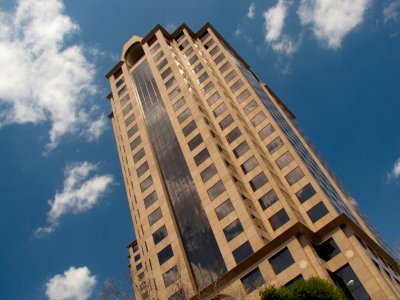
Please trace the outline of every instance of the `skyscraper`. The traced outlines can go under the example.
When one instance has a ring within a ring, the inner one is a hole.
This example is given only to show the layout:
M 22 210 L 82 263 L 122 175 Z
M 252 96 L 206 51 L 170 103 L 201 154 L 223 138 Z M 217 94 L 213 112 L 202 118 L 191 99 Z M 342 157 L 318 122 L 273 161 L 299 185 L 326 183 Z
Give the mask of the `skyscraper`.
M 137 299 L 236 299 L 244 295 L 249 299 L 258 297 L 257 288 L 273 283 L 285 285 L 314 276 L 328 278 L 345 290 L 350 299 L 398 299 L 400 295 L 400 277 L 399 266 L 385 244 L 359 209 L 355 201 L 313 149 L 296 125 L 295 116 L 266 84 L 262 83 L 245 62 L 211 25 L 207 24 L 196 33 L 183 24 L 172 35 L 158 25 L 143 38 L 134 36 L 124 45 L 120 62 L 106 75 L 111 85 L 111 92 L 108 97 L 112 106 L 112 112 L 109 116 L 112 121 L 134 226 L 136 240 L 129 244 L 130 266 Z

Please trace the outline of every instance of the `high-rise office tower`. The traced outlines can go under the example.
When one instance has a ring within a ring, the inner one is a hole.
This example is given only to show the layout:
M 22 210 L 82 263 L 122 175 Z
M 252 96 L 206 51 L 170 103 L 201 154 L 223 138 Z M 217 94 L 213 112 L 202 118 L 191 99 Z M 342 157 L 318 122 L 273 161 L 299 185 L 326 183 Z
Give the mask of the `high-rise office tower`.
M 262 83 L 246 63 L 209 23 L 195 33 L 184 24 L 171 34 L 158 25 L 143 38 L 134 36 L 124 45 L 120 62 L 107 74 L 112 90 L 108 97 L 112 106 L 110 117 L 114 130 L 135 231 L 136 240 L 129 245 L 130 266 L 137 299 L 221 299 L 258 298 L 257 288 L 269 284 L 285 285 L 314 276 L 327 278 L 344 289 L 350 299 L 400 299 L 400 277 L 398 264 L 362 213 L 353 199 L 313 149 L 296 125 L 295 116 L 266 84 Z

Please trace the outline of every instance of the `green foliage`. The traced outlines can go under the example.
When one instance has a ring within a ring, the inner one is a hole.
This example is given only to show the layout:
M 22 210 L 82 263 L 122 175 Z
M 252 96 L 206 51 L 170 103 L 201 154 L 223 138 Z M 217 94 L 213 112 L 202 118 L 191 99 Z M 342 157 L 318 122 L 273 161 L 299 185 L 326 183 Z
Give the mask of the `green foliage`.
M 338 288 L 330 282 L 328 280 L 315 277 L 312 277 L 307 280 L 303 281 L 299 280 L 294 283 L 291 288 L 270 286 L 265 290 L 260 293 L 261 300 L 327 300 L 347 300 L 342 290 Z

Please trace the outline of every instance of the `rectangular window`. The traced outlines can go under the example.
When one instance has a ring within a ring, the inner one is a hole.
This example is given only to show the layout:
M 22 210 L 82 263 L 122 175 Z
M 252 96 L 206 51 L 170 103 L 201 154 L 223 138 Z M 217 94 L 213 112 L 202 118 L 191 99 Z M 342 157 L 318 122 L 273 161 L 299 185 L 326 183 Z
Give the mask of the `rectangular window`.
M 287 247 L 286 247 L 280 251 L 269 259 L 269 261 L 277 275 L 286 269 L 294 263 L 293 257 Z
M 184 32 L 182 31 L 176 35 L 175 40 L 177 43 L 181 42 L 185 36 Z
M 293 156 L 289 153 L 291 152 L 286 152 L 276 160 L 276 163 L 280 169 L 282 169 L 288 165 L 288 164 L 294 160 Z
M 135 119 L 135 118 L 134 114 L 130 115 L 125 121 L 125 125 L 126 127 L 130 125 Z
M 245 287 L 247 293 L 251 293 L 252 292 L 263 285 L 265 281 L 258 267 L 240 279 L 243 284 Z
M 138 254 L 135 256 L 134 257 L 135 262 L 136 262 L 141 258 L 140 254 Z
M 186 40 L 182 42 L 180 46 L 179 44 L 179 48 L 181 52 L 188 44 L 189 46 L 189 42 L 190 41 Z
M 192 51 L 194 51 L 192 47 L 190 47 L 190 48 L 186 50 L 183 54 L 186 58 L 187 57 L 192 53 L 194 52 Z
M 164 67 L 165 66 L 167 65 L 167 61 L 165 58 L 157 67 L 157 68 L 160 72 Z
M 192 65 L 198 60 L 198 56 L 196 55 L 195 55 L 187 62 L 191 65 Z
M 249 146 L 246 141 L 243 141 L 242 143 L 233 150 L 233 152 L 236 158 L 239 158 L 241 156 L 249 150 Z
M 229 144 L 230 144 L 242 135 L 240 130 L 236 126 L 236 128 L 231 131 L 231 132 L 226 135 L 226 138 Z
M 205 72 L 201 75 L 200 75 L 198 79 L 200 84 L 204 82 L 208 77 L 209 79 L 209 76 L 207 72 Z
M 252 156 L 241 165 L 241 169 L 243 170 L 244 174 L 246 174 L 250 172 L 255 168 L 258 166 L 258 162 L 256 158 L 253 156 Z
M 180 99 L 173 104 L 173 110 L 176 111 L 180 109 L 186 102 L 184 98 L 182 96 Z
M 206 50 L 210 48 L 215 42 L 214 39 L 210 39 L 204 46 Z
M 199 146 L 203 141 L 203 140 L 200 134 L 199 134 L 197 135 L 193 138 L 193 139 L 188 142 L 188 143 L 190 150 L 193 150 Z
M 152 236 L 153 236 L 153 240 L 155 245 L 159 243 L 161 241 L 166 237 L 168 236 L 168 233 L 165 225 L 163 225 L 163 226 L 154 232 Z
M 163 80 L 168 77 L 171 73 L 172 71 L 170 67 L 168 67 L 162 74 L 161 72 L 161 77 Z
M 164 286 L 167 287 L 169 286 L 178 280 L 180 276 L 178 270 L 177 266 L 176 265 L 162 275 L 163 276 Z
M 211 81 L 208 83 L 202 88 L 202 92 L 205 94 L 209 93 L 214 87 L 214 85 L 212 81 Z
M 234 210 L 234 208 L 232 204 L 230 199 L 228 199 L 225 201 L 215 209 L 215 210 L 218 220 L 221 220 L 228 215 Z
M 320 258 L 327 262 L 341 252 L 339 248 L 331 236 L 330 238 L 325 241 L 319 245 L 314 245 L 314 248 L 316 252 Z
M 225 76 L 225 80 L 227 84 L 228 83 L 232 80 L 234 79 L 237 74 L 235 70 L 233 70 L 229 73 L 227 73 L 229 74 Z
M 303 277 L 301 274 L 297 276 L 285 284 L 284 283 L 284 287 L 289 288 L 287 289 L 291 289 L 292 288 L 294 283 L 298 281 L 302 281 L 303 283 L 304 279 Z
M 123 87 L 118 91 L 118 95 L 119 97 L 124 93 L 127 91 L 127 87 L 125 86 Z
M 298 181 L 303 177 L 305 176 L 303 172 L 300 168 L 301 167 L 297 167 L 285 176 L 286 179 L 290 186 L 294 184 Z
M 194 158 L 196 165 L 198 166 L 203 163 L 206 159 L 210 157 L 210 155 L 206 147 L 205 149 L 204 149 L 197 154 Z
M 268 125 L 261 130 L 260 130 L 258 134 L 259 134 L 259 135 L 262 140 L 266 139 L 269 135 L 275 131 L 272 125 L 270 124 L 268 124 Z
M 268 151 L 272 154 L 277 151 L 277 150 L 283 146 L 283 142 L 280 137 L 278 137 L 269 144 L 267 146 Z
M 151 175 L 149 176 L 140 183 L 140 187 L 142 193 L 143 192 L 153 184 L 153 180 Z
M 214 61 L 217 66 L 225 57 L 223 53 L 221 53 Z
M 184 122 L 191 114 L 190 110 L 188 109 L 190 108 L 186 108 L 177 118 L 178 118 L 178 121 L 180 124 Z
M 162 51 L 161 51 L 156 55 L 154 57 L 154 61 L 156 62 L 160 60 L 162 56 L 163 57 L 164 56 L 164 52 Z
M 145 153 L 143 147 L 142 149 L 138 151 L 134 156 L 133 154 L 133 159 L 136 164 L 140 159 L 144 157 Z
M 150 53 L 153 54 L 159 49 L 160 49 L 160 45 L 158 42 L 155 46 L 150 49 Z
M 264 173 L 262 172 L 257 175 L 249 182 L 252 189 L 254 191 L 258 190 L 261 187 L 268 182 L 268 180 Z
M 220 116 L 221 114 L 227 110 L 226 104 L 225 103 L 221 103 L 218 107 L 214 109 L 213 114 L 216 118 Z
M 228 61 L 224 63 L 219 69 L 219 70 L 221 73 L 222 75 L 231 65 Z
M 182 130 L 185 137 L 189 135 L 189 134 L 194 131 L 193 130 L 197 128 L 196 124 L 194 120 L 192 120 L 189 124 L 185 126 Z
M 226 129 L 229 125 L 231 125 L 234 121 L 233 117 L 230 114 L 226 116 L 223 120 L 219 122 L 219 125 L 221 129 L 222 130 Z
M 243 81 L 240 79 L 236 81 L 230 88 L 233 93 L 234 93 L 238 90 L 243 86 Z
M 223 185 L 222 181 L 219 181 L 207 191 L 209 196 L 210 200 L 214 200 L 215 199 L 225 191 L 224 185 Z
M 214 164 L 212 164 L 209 166 L 204 170 L 200 173 L 202 180 L 204 183 L 208 181 L 210 179 L 217 174 L 217 170 Z
M 278 197 L 274 190 L 271 190 L 268 192 L 259 199 L 259 202 L 263 210 L 265 210 L 273 204 L 278 201 Z
M 199 36 L 199 38 L 203 43 L 210 35 L 210 34 L 207 30 Z
M 172 86 L 176 81 L 175 77 L 171 77 L 164 85 L 164 88 L 167 90 L 172 87 Z
M 137 171 L 137 176 L 139 177 L 145 173 L 149 168 L 148 162 L 146 162 L 148 161 L 144 162 L 141 166 L 137 168 L 136 173 Z
M 162 213 L 160 207 L 159 207 L 148 216 L 148 220 L 150 225 L 151 226 L 156 223 L 156 222 L 162 218 Z
M 279 228 L 288 222 L 290 219 L 285 210 L 282 207 L 282 209 L 268 219 L 269 222 L 272 228 L 275 230 Z
M 242 93 L 237 96 L 236 98 L 238 101 L 240 103 L 247 99 L 250 95 L 250 93 L 246 88 Z
M 203 65 L 200 63 L 196 65 L 193 69 L 194 73 L 197 74 L 203 69 Z
M 254 127 L 258 126 L 261 122 L 265 120 L 266 118 L 265 114 L 262 111 L 260 112 L 255 116 L 251 119 L 251 122 Z
M 129 104 L 128 106 L 123 109 L 122 114 L 124 116 L 131 111 L 133 107 L 132 108 L 132 104 Z
M 244 110 L 245 114 L 248 114 L 258 107 L 258 105 L 256 101 L 254 100 L 251 101 L 251 102 L 244 107 Z
M 143 265 L 144 264 L 140 263 L 136 265 L 136 270 L 139 271 L 142 269 Z
M 217 46 L 214 47 L 214 48 L 209 51 L 211 52 L 209 52 L 211 56 L 213 56 L 219 51 L 219 47 Z
M 131 150 L 133 150 L 140 145 L 142 141 L 140 136 L 139 136 L 131 142 L 130 145 Z
M 309 183 L 306 185 L 298 191 L 296 192 L 296 196 L 300 202 L 300 203 L 304 203 L 305 202 L 309 199 L 316 194 L 316 192 L 310 183 Z
M 223 229 L 223 231 L 228 242 L 232 240 L 241 233 L 243 232 L 243 228 L 239 220 L 240 219 L 237 219 Z
M 157 254 L 160 266 L 173 257 L 173 251 L 171 245 L 168 245 Z
M 220 100 L 220 94 L 217 92 L 216 92 L 211 96 L 207 99 L 207 102 L 209 106 L 210 106 L 215 103 L 219 98 Z
M 138 127 L 139 126 L 135 125 L 130 129 L 129 129 L 127 133 L 128 137 L 129 138 L 136 134 L 138 131 Z
M 149 207 L 158 200 L 157 193 L 154 191 L 151 193 L 146 197 L 144 199 L 145 208 L 147 209 Z
M 314 223 L 321 219 L 323 217 L 328 213 L 328 209 L 326 207 L 323 202 L 320 202 L 307 211 L 307 213 L 312 222 Z
M 121 79 L 116 82 L 116 88 L 117 88 L 122 85 L 125 81 L 125 79 L 123 76 Z
M 120 101 L 120 105 L 122 106 L 129 101 L 130 97 L 129 94 L 125 95 Z
M 234 250 L 232 253 L 237 264 L 238 264 L 254 253 L 252 248 L 249 242 L 247 240 L 246 242 Z
M 179 86 L 178 86 L 168 94 L 168 98 L 171 100 L 173 100 L 181 91 Z

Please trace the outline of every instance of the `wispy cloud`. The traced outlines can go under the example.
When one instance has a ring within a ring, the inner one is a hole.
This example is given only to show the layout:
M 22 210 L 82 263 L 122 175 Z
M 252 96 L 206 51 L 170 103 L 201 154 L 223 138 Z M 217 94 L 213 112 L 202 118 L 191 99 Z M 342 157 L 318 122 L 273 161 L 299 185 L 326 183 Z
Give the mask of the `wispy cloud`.
M 50 142 L 47 146 L 48 150 L 52 149 L 57 146 L 63 136 L 68 133 L 77 133 L 90 139 L 96 138 L 103 132 L 106 123 L 97 118 L 105 118 L 89 99 L 98 89 L 94 82 L 95 74 L 95 67 L 85 55 L 86 51 L 84 46 L 72 42 L 71 37 L 79 32 L 79 25 L 64 13 L 64 3 L 60 0 L 19 0 L 14 12 L 5 12 L 0 9 L 0 128 L 10 124 L 39 123 L 50 122 L 51 126 L 49 133 Z M 92 122 L 96 122 L 96 129 L 86 130 Z
M 177 29 L 177 26 L 173 23 L 168 23 L 165 27 L 166 30 L 171 33 Z
M 400 178 L 400 156 L 395 162 L 392 169 L 387 175 L 388 182 L 389 181 L 394 180 Z
M 254 2 L 252 2 L 249 7 L 248 11 L 247 16 L 249 19 L 254 19 L 255 15 L 255 9 L 256 7 Z
M 92 276 L 90 270 L 86 266 L 77 268 L 72 266 L 62 274 L 58 274 L 51 278 L 46 284 L 46 289 L 45 293 L 49 300 L 86 300 L 90 297 L 97 282 L 96 278 L 93 274 Z
M 92 174 L 98 169 L 98 166 L 85 161 L 81 163 L 74 163 L 67 166 L 64 172 L 65 176 L 63 189 L 61 192 L 57 192 L 53 200 L 49 201 L 50 209 L 47 215 L 48 226 L 37 229 L 34 233 L 36 237 L 41 237 L 55 231 L 59 224 L 59 221 L 62 216 L 68 213 L 82 213 L 92 208 L 107 191 L 110 185 L 113 181 L 113 177 L 110 175 L 104 175 L 100 176 Z
M 310 26 L 315 37 L 324 43 L 327 47 L 336 49 L 341 47 L 342 41 L 345 36 L 360 24 L 363 22 L 364 14 L 370 4 L 370 0 L 301 0 L 301 1 L 298 11 L 298 15 L 303 26 Z
M 384 7 L 383 12 L 384 20 L 385 22 L 392 21 L 396 22 L 400 21 L 400 0 L 395 0 L 391 2 L 386 6 Z

